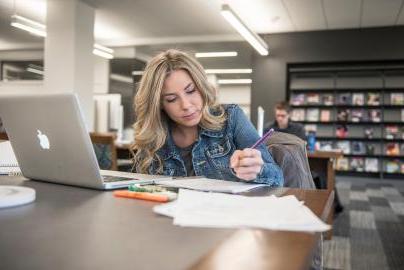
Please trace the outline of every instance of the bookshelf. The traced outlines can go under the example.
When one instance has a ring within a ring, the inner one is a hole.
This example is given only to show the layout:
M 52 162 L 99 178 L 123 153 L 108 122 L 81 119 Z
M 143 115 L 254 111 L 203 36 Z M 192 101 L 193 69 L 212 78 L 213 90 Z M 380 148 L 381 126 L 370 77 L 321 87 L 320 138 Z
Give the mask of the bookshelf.
M 311 130 L 316 131 L 317 140 L 316 147 L 321 150 L 342 149 L 344 153 L 344 157 L 337 160 L 336 167 L 337 174 L 368 176 L 383 178 L 397 178 L 404 179 L 404 61 L 387 61 L 383 62 L 359 62 L 304 64 L 289 64 L 287 68 L 287 95 L 291 108 L 291 120 L 304 124 L 307 132 Z

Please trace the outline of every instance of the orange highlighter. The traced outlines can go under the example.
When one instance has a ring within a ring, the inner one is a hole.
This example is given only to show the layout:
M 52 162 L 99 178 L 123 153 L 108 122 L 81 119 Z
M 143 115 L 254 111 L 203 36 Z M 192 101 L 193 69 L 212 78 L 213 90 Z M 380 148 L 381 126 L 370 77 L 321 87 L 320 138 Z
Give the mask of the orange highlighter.
M 165 194 L 152 193 L 148 192 L 137 192 L 125 190 L 119 190 L 113 192 L 114 196 L 119 197 L 131 198 L 136 199 L 146 200 L 160 202 L 168 202 L 169 200 L 169 196 Z

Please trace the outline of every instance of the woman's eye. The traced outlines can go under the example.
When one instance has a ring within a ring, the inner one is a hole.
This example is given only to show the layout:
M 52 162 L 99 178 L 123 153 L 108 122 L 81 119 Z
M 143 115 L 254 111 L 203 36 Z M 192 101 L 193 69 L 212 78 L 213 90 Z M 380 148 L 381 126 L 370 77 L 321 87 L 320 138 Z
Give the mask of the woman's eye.
M 177 99 L 175 98 L 169 98 L 171 99 L 166 99 L 166 102 L 171 103 L 175 101 Z
M 194 93 L 196 91 L 195 87 L 192 87 L 190 88 L 185 92 L 189 94 L 191 93 Z

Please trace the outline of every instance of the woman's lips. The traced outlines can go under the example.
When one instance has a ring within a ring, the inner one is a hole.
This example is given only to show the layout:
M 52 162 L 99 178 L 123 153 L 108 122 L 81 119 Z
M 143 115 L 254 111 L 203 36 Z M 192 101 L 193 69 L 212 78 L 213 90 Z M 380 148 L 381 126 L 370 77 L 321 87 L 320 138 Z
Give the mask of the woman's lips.
M 197 112 L 193 112 L 193 113 L 183 116 L 184 119 L 189 120 L 193 119 L 197 116 Z

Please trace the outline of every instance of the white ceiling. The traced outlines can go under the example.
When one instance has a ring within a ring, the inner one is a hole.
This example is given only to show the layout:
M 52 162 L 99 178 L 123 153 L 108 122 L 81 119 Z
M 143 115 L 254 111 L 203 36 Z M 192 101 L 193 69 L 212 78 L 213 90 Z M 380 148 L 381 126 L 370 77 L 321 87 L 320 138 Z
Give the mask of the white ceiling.
M 226 41 L 242 40 L 240 36 L 228 24 L 219 13 L 222 3 L 228 3 L 245 22 L 250 28 L 259 33 L 269 33 L 316 30 L 356 28 L 400 25 L 404 24 L 403 0 L 113 0 L 83 0 L 88 4 L 94 7 L 96 11 L 95 34 L 96 41 L 101 44 L 109 46 L 124 46 L 177 43 Z M 10 26 L 10 17 L 16 10 L 20 15 L 46 23 L 46 0 L 0 0 L 0 49 L 39 47 L 43 45 L 43 40 Z

